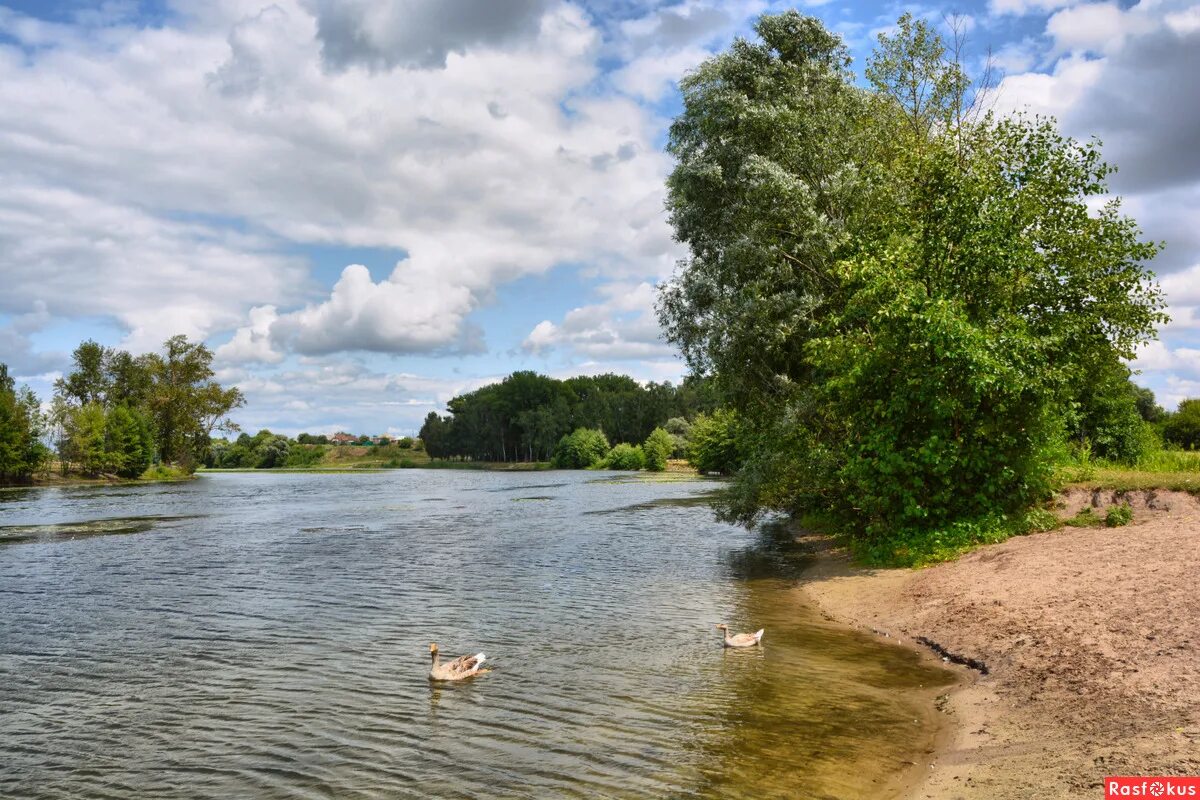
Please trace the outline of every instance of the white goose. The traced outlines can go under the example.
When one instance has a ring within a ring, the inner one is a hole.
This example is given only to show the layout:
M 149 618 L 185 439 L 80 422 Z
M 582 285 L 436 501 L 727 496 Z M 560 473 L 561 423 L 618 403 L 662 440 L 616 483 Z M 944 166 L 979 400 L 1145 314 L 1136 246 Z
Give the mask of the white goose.
M 724 637 L 723 643 L 725 647 L 732 647 L 736 648 L 745 647 L 752 647 L 760 644 L 765 629 L 761 629 L 754 633 L 741 633 L 730 635 L 728 631 L 728 626 L 722 623 L 715 626 L 723 631 Z
M 432 664 L 429 674 L 429 679 L 437 681 L 454 681 L 466 679 L 489 671 L 480 668 L 486 659 L 485 654 L 481 652 L 472 656 L 462 656 L 444 664 L 440 663 L 439 649 L 437 643 L 431 643 L 430 650 Z

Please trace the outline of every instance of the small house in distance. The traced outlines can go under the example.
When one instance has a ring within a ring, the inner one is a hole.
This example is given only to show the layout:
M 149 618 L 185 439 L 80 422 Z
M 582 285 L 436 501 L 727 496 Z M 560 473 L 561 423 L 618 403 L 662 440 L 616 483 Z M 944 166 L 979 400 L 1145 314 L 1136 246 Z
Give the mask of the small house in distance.
M 329 437 L 330 442 L 335 445 L 349 445 L 353 444 L 357 441 L 357 437 L 344 432 L 338 432 Z

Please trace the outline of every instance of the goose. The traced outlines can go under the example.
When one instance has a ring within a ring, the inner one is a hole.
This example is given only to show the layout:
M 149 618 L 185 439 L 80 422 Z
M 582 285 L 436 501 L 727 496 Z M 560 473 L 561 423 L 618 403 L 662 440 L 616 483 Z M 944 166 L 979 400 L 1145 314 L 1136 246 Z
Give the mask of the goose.
M 740 633 L 732 635 L 729 634 L 727 625 L 722 623 L 715 626 L 724 632 L 724 639 L 723 643 L 725 647 L 750 647 L 759 645 L 765 629 L 761 629 L 754 633 Z
M 437 643 L 431 643 L 430 650 L 432 664 L 429 674 L 429 680 L 446 681 L 456 681 L 471 677 L 489 671 L 480 669 L 487 657 L 482 652 L 472 656 L 462 656 L 444 664 L 440 664 L 439 649 Z

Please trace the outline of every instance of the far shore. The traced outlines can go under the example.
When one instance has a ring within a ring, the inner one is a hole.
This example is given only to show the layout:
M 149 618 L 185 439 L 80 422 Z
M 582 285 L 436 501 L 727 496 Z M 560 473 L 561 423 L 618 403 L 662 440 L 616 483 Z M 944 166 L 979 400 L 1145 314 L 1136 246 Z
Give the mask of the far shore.
M 981 548 L 954 561 L 919 570 L 858 568 L 825 538 L 811 538 L 820 555 L 801 591 L 835 621 L 856 626 L 959 666 L 964 682 L 941 708 L 952 726 L 944 746 L 917 770 L 909 797 L 942 800 L 962 798 L 1094 798 L 1101 795 L 1104 777 L 1114 775 L 1200 775 L 1200 597 L 1195 580 L 1200 571 L 1200 499 L 1186 491 L 1125 491 L 1075 488 L 1062 493 L 1057 513 L 1065 519 L 1092 505 L 1102 514 L 1110 504 L 1129 503 L 1134 509 L 1133 523 L 1125 527 L 1067 527 Z
M 0 483 L 0 489 L 62 488 L 81 487 L 106 487 L 143 485 L 189 481 L 195 479 L 196 474 L 174 473 L 153 477 L 127 478 L 104 474 L 91 477 L 87 477 L 77 474 L 69 474 L 65 476 L 55 470 L 54 472 L 35 475 L 30 482 L 18 483 Z

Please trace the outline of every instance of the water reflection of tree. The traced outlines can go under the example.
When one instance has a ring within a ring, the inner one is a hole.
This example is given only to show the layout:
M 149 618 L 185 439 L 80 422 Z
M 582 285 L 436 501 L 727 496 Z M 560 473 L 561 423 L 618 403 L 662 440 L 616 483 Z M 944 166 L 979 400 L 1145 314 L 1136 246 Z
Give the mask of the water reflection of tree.
M 748 581 L 763 579 L 773 579 L 791 581 L 799 579 L 804 569 L 813 563 L 812 549 L 797 541 L 795 528 L 788 521 L 774 520 L 758 526 L 755 530 L 755 540 L 747 547 L 725 550 L 721 555 L 727 575 L 735 580 Z

